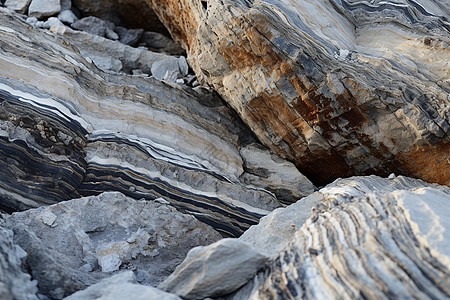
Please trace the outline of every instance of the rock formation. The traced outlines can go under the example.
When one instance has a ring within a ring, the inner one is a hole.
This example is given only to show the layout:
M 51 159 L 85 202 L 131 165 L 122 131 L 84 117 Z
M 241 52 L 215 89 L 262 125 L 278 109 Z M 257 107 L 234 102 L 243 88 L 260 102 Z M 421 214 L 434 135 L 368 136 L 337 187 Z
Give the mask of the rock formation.
M 450 41 L 449 4 L 439 0 L 353 1 L 347 0 L 206 0 L 1 0 L 0 5 L 0 299 L 222 299 L 450 299 L 450 198 L 449 81 Z
M 264 144 L 283 157 L 293 161 L 305 175 L 317 183 L 324 184 L 338 177 L 360 174 L 377 174 L 385 176 L 393 172 L 450 185 L 449 98 L 450 43 L 449 6 L 445 1 L 351 1 L 347 0 L 311 1 L 187 0 L 147 0 L 173 35 L 187 50 L 189 63 L 202 81 L 208 83 L 234 108 Z
M 184 258 L 191 248 L 201 245 L 207 245 L 220 239 L 220 234 L 211 227 L 199 221 L 192 216 L 180 213 L 161 198 L 154 201 L 136 201 L 116 192 L 77 199 L 46 207 L 42 207 L 21 212 L 5 217 L 3 226 L 14 230 L 14 241 L 29 252 L 24 264 L 38 282 L 39 292 L 58 300 L 72 293 L 85 288 L 120 270 L 134 270 L 138 283 L 156 286 L 166 278 Z
M 189 252 L 185 260 L 170 277 L 158 287 L 190 299 L 200 299 L 213 296 L 222 296 L 226 299 L 382 299 L 393 298 L 444 299 L 450 297 L 450 238 L 448 229 L 450 192 L 448 187 L 429 184 L 422 181 L 401 177 L 386 179 L 374 176 L 338 180 L 315 193 L 285 208 L 280 208 L 263 218 L 258 226 L 253 226 L 238 239 L 228 239 L 227 244 L 229 249 L 236 249 L 229 261 L 239 261 L 243 268 L 254 265 L 254 257 L 259 256 L 271 259 L 265 268 L 239 290 L 231 294 L 234 288 L 224 289 L 218 294 L 212 289 L 205 289 L 210 278 L 214 278 L 216 282 L 228 281 L 227 267 L 213 276 L 206 278 L 185 276 L 182 272 L 186 264 L 193 264 L 194 256 L 197 263 L 207 260 L 207 265 L 221 264 L 219 241 L 207 247 L 195 248 Z M 186 289 L 203 291 L 194 298 L 185 292 Z M 252 248 L 255 254 L 245 262 L 248 252 Z M 182 282 L 175 288 L 172 282 Z
M 278 160 L 269 168 L 265 167 L 265 161 L 252 162 L 252 169 L 258 168 L 264 171 L 258 177 L 284 177 L 284 172 L 295 173 L 293 185 L 281 187 L 280 194 L 270 180 L 247 180 L 241 148 L 258 142 L 238 117 L 213 94 L 201 88 L 195 89 L 173 85 L 150 78 L 100 72 L 93 63 L 100 57 L 100 52 L 113 42 L 98 36 L 85 33 L 76 34 L 66 26 L 60 34 L 37 30 L 30 35 L 28 26 L 15 15 L 2 10 L 0 17 L 2 25 L 0 29 L 0 87 L 2 108 L 1 112 L 1 175 L 0 190 L 2 210 L 10 212 L 108 191 L 119 191 L 135 199 L 154 199 L 162 197 L 180 210 L 191 213 L 219 230 L 225 235 L 237 236 L 261 217 L 280 205 L 277 193 L 285 201 L 292 202 L 314 190 L 314 186 L 286 161 Z M 109 53 L 120 53 L 114 59 L 124 63 L 122 69 L 151 68 L 158 59 L 167 59 L 167 55 L 149 52 L 114 42 L 121 46 Z M 92 45 L 86 45 L 90 38 Z

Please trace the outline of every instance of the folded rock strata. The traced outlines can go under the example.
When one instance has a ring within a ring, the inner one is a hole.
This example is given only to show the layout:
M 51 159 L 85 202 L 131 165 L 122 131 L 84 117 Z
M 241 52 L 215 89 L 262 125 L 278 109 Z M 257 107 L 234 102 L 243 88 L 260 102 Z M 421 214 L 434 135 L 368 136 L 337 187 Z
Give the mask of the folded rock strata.
M 328 183 L 335 178 L 358 174 L 377 174 L 386 176 L 392 172 L 418 177 L 428 181 L 450 185 L 449 96 L 450 60 L 449 5 L 444 1 L 423 0 L 419 1 L 361 1 L 339 0 L 326 1 L 218 0 L 145 0 L 159 16 L 175 38 L 187 49 L 189 62 L 200 80 L 209 84 L 235 109 L 263 143 L 280 155 L 294 162 L 307 177 L 320 184 Z
M 259 225 L 250 227 L 235 243 L 245 243 L 271 259 L 267 266 L 238 291 L 225 297 L 225 299 L 353 299 L 357 298 L 376 299 L 396 298 L 413 299 L 447 299 L 450 295 L 450 236 L 449 211 L 450 191 L 449 187 L 429 184 L 419 180 L 402 177 L 386 179 L 375 176 L 340 179 L 315 193 L 285 208 L 278 209 L 262 219 Z M 309 211 L 308 217 L 304 211 Z
M 231 261 L 240 261 L 241 270 L 254 267 L 253 257 L 259 256 L 270 259 L 262 270 L 240 289 L 234 292 L 232 287 L 216 292 L 213 288 L 204 290 L 194 298 L 203 298 L 222 295 L 225 299 L 352 299 L 358 298 L 375 299 L 395 298 L 412 299 L 447 299 L 450 295 L 450 225 L 448 221 L 450 194 L 450 188 L 400 176 L 386 179 L 375 176 L 341 179 L 287 207 L 278 209 L 261 219 L 260 224 L 253 226 L 238 239 L 227 239 L 227 247 L 234 250 Z M 183 263 L 159 287 L 187 298 L 191 298 L 187 290 L 199 290 L 208 285 L 209 279 L 213 277 L 217 283 L 227 282 L 229 274 L 234 272 L 225 265 L 222 270 L 209 277 L 187 276 L 183 272 L 192 264 L 202 262 L 211 263 L 220 251 L 220 241 L 211 245 L 192 249 Z M 250 248 L 256 254 L 250 259 L 245 259 Z M 204 274 L 200 271 L 190 274 Z
M 257 141 L 252 134 L 233 112 L 212 93 L 203 88 L 191 89 L 169 84 L 151 78 L 103 73 L 80 55 L 80 51 L 70 42 L 71 35 L 58 35 L 49 31 L 32 29 L 12 12 L 2 9 L 0 13 L 0 96 L 1 105 L 0 116 L 0 174 L 2 179 L 0 183 L 1 210 L 10 212 L 108 191 L 119 191 L 132 198 L 152 200 L 161 197 L 183 212 L 189 212 L 226 235 L 237 236 L 269 211 L 281 205 L 276 193 L 269 191 L 267 181 L 255 179 L 248 184 L 240 177 L 245 174 L 244 162 L 239 150 Z M 287 194 L 283 187 L 283 201 L 294 202 L 298 196 L 310 194 L 315 188 L 306 178 L 297 173 L 294 178 L 304 178 L 304 183 L 294 185 Z M 292 165 L 280 160 L 277 168 L 267 167 L 262 159 L 260 168 L 266 170 L 262 177 L 273 176 L 274 171 L 282 177 L 285 169 L 292 173 Z M 74 38 L 74 44 L 80 43 L 80 39 Z
M 191 248 L 210 244 L 221 239 L 221 235 L 211 227 L 199 221 L 190 215 L 183 214 L 170 206 L 166 200 L 160 199 L 153 201 L 137 201 L 117 192 L 111 192 L 93 196 L 61 202 L 57 204 L 3 216 L 5 227 L 14 231 L 14 241 L 29 253 L 25 260 L 26 267 L 37 281 L 40 292 L 56 300 L 86 288 L 118 270 L 130 269 L 135 272 L 137 280 L 142 284 L 156 286 L 166 278 L 184 258 Z

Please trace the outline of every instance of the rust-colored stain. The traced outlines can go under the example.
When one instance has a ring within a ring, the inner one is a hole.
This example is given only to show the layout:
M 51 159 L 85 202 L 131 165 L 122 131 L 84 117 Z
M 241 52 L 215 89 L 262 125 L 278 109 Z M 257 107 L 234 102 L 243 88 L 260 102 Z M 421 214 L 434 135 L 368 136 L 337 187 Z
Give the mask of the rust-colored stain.
M 421 178 L 428 181 L 449 185 L 449 168 L 450 154 L 449 143 L 422 147 L 396 155 L 391 154 L 390 149 L 384 145 L 375 142 L 372 137 L 362 132 L 361 128 L 371 120 L 370 116 L 363 105 L 357 105 L 357 99 L 371 98 L 370 92 L 350 78 L 342 78 L 342 83 L 351 88 L 355 95 L 345 88 L 338 94 L 328 97 L 318 90 L 318 84 L 313 84 L 303 73 L 302 67 L 295 64 L 281 52 L 276 50 L 270 41 L 273 37 L 272 25 L 264 14 L 253 10 L 248 15 L 230 16 L 233 27 L 228 30 L 228 24 L 224 24 L 222 29 L 235 38 L 218 37 L 211 46 L 217 51 L 216 55 L 223 57 L 231 70 L 240 70 L 245 73 L 244 69 L 256 69 L 275 82 L 289 82 L 298 94 L 291 99 L 284 99 L 277 89 L 261 92 L 248 102 L 243 113 L 243 118 L 251 127 L 256 128 L 261 141 L 281 156 L 295 163 L 300 170 L 314 182 L 320 185 L 325 184 L 339 177 L 374 174 L 385 176 L 392 173 Z M 190 47 L 201 47 L 195 40 L 200 20 L 192 18 L 195 9 L 194 0 L 145 0 L 154 7 L 165 7 L 157 10 L 172 34 L 185 44 L 189 53 Z M 305 137 L 318 132 L 327 141 L 333 141 L 337 132 L 344 141 L 334 147 L 325 145 L 323 149 L 319 147 L 311 147 Z M 357 171 L 356 165 L 364 162 L 365 157 L 379 160 L 381 165 L 368 167 L 362 171 Z M 349 160 L 347 154 L 363 146 L 366 156 L 355 161 Z M 200 69 L 203 63 L 199 60 L 193 69 Z M 248 88 L 253 84 L 248 81 Z
M 429 182 L 433 182 L 445 185 L 450 186 L 450 143 L 448 140 L 437 144 L 421 146 L 408 152 L 401 153 L 396 157 L 399 161 L 400 173 L 413 177 L 419 178 Z

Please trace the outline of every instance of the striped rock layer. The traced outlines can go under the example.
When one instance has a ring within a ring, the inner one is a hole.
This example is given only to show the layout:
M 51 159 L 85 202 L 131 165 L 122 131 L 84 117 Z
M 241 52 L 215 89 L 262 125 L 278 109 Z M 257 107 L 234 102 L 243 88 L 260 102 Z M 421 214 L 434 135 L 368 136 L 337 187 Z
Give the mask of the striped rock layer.
M 447 299 L 450 295 L 450 233 L 448 224 L 450 193 L 449 187 L 427 184 L 422 181 L 401 177 L 385 179 L 374 176 L 351 178 L 337 181 L 285 209 L 279 209 L 275 216 L 270 215 L 264 218 L 257 227 L 274 235 L 267 226 L 271 223 L 298 222 L 295 220 L 282 218 L 296 211 L 302 213 L 302 200 L 313 200 L 316 204 L 311 214 L 300 227 L 287 228 L 284 233 L 288 237 L 281 243 L 284 248 L 277 252 L 266 246 L 261 250 L 274 259 L 267 268 L 252 279 L 247 285 L 229 299 L 380 299 L 396 298 L 409 299 Z M 255 241 L 260 237 L 252 227 L 241 239 L 248 243 Z
M 448 2 L 437 0 L 354 1 L 346 0 L 321 0 L 317 1 L 277 0 L 145 0 L 158 14 L 169 30 L 187 49 L 189 61 L 199 78 L 214 88 L 239 114 L 264 144 L 283 157 L 293 161 L 305 175 L 320 184 L 328 183 L 334 178 L 358 174 L 377 174 L 385 176 L 392 172 L 399 173 L 446 185 L 450 185 L 449 98 L 450 27 Z
M 191 250 L 183 263 L 158 287 L 187 299 L 201 299 L 211 297 L 221 297 L 234 300 L 283 299 L 448 299 L 450 295 L 450 232 L 449 215 L 450 188 L 401 176 L 385 178 L 372 175 L 337 180 L 316 192 L 285 208 L 279 208 L 262 218 L 259 224 L 251 227 L 239 239 L 225 239 L 205 247 L 198 247 Z M 255 265 L 255 259 L 262 256 L 267 259 L 265 265 Z M 212 266 L 207 270 L 211 277 L 203 278 L 206 266 Z M 196 271 L 197 276 L 189 275 L 189 270 Z M 239 271 L 233 269 L 238 261 L 240 266 Z M 217 272 L 216 264 L 222 266 Z M 223 250 L 225 240 L 227 252 Z M 221 281 L 225 285 L 216 285 Z
M 181 211 L 186 212 L 211 225 L 225 235 L 237 236 L 262 216 L 283 203 L 289 203 L 313 191 L 314 187 L 309 180 L 298 172 L 292 164 L 277 158 L 260 144 L 236 114 L 211 92 L 172 85 L 150 78 L 104 73 L 80 55 L 80 50 L 69 39 L 73 34 L 57 35 L 50 32 L 31 28 L 14 13 L 2 9 L 0 18 L 0 210 L 10 212 L 50 204 L 83 196 L 95 195 L 105 191 L 119 191 L 134 199 L 149 199 L 164 198 Z M 256 147 L 274 161 L 256 160 L 244 150 Z M 293 174 L 280 191 L 271 181 L 270 177 L 281 178 L 286 174 Z M 97 37 L 93 42 L 102 43 Z

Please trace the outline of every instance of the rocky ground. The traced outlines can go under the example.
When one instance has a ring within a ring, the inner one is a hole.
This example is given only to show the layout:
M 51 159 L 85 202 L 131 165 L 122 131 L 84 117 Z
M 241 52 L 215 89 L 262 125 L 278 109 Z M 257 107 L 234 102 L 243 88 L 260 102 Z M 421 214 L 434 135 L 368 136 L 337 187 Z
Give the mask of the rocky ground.
M 392 299 L 450 299 L 450 141 L 449 137 L 450 77 L 450 6 L 442 1 L 309 1 L 149 0 L 5 0 L 0 5 L 0 299 Z

